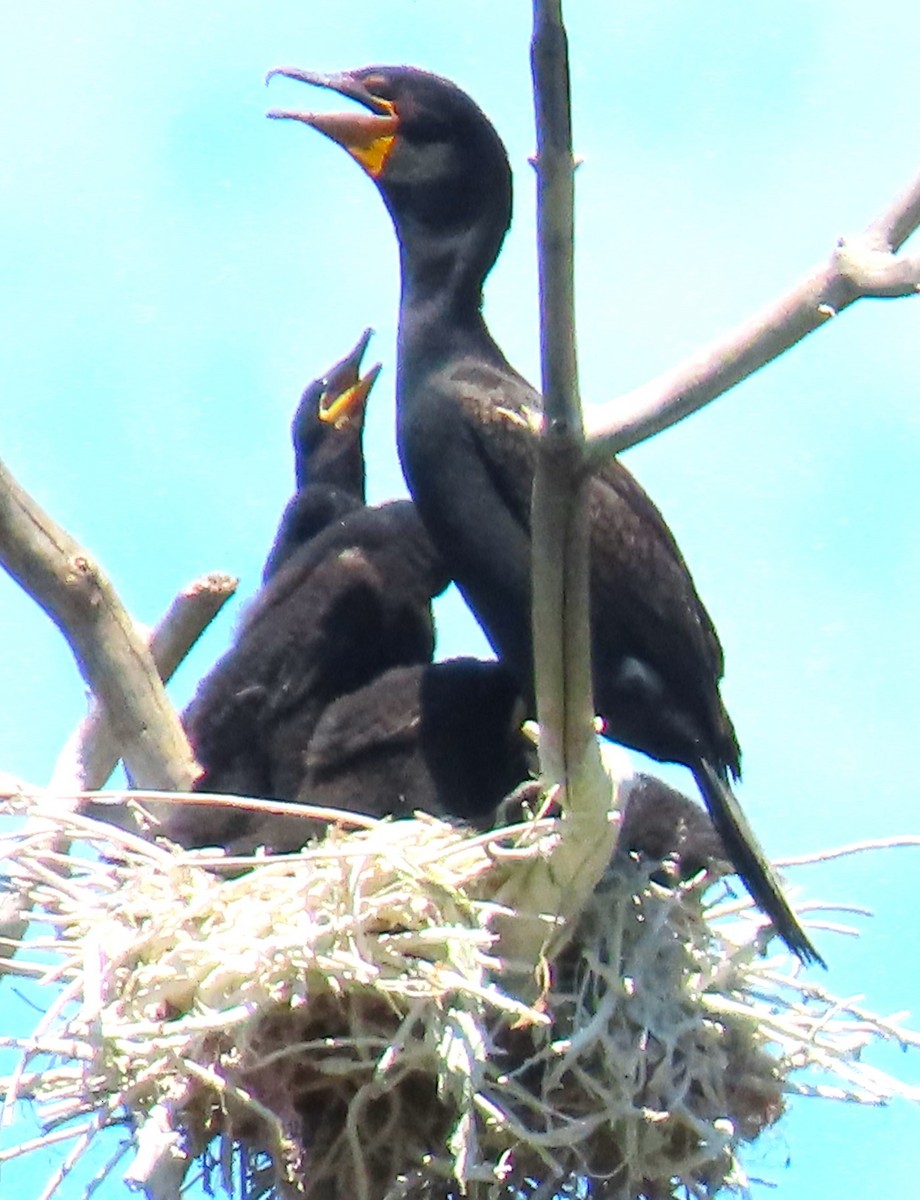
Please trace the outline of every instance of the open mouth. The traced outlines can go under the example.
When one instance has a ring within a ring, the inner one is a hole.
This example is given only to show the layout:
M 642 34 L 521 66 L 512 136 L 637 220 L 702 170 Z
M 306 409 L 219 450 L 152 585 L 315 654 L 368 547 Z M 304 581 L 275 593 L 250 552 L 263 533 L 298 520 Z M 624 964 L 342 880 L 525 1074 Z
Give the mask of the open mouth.
M 376 179 L 384 169 L 399 130 L 399 118 L 392 102 L 374 95 L 361 81 L 346 73 L 324 74 L 288 67 L 272 69 L 266 76 L 266 84 L 276 75 L 327 89 L 354 100 L 367 111 L 360 112 L 315 113 L 284 109 L 270 109 L 267 115 L 273 119 L 297 120 L 316 129 L 347 150 L 370 176 Z
M 362 377 L 360 373 L 361 361 L 374 331 L 367 329 L 351 353 L 333 368 L 323 381 L 323 392 L 317 412 L 318 420 L 338 428 L 363 408 L 381 370 L 381 364 L 377 363 Z

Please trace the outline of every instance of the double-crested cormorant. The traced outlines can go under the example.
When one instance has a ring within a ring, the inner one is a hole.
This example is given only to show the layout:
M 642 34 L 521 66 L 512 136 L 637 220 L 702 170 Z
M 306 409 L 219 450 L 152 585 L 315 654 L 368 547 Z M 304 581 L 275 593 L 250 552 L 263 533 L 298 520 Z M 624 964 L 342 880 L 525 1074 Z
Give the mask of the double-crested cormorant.
M 376 507 L 364 507 L 359 496 L 350 512 L 332 505 L 330 523 L 318 529 L 316 521 L 296 524 L 301 543 L 279 536 L 274 547 L 275 569 L 243 615 L 232 647 L 203 680 L 183 719 L 203 773 L 197 789 L 294 800 L 304 778 L 306 749 L 317 723 L 328 705 L 394 667 L 429 662 L 434 649 L 430 600 L 448 584 L 446 573 L 411 502 L 398 501 Z M 227 844 L 249 827 L 252 818 L 245 810 L 177 808 L 163 831 L 184 845 Z M 330 443 L 347 442 L 351 467 L 338 477 L 330 468 L 325 475 L 357 481 L 353 430 L 332 420 L 325 436 L 307 445 L 305 463 L 298 447 L 301 498 L 313 489 L 313 451 L 329 466 L 335 458 Z M 350 378 L 358 369 L 352 354 L 347 379 L 339 378 L 334 387 L 347 389 L 336 395 L 328 384 L 310 387 L 305 395 L 328 401 L 328 412 L 345 413 L 338 401 L 355 390 Z M 304 405 L 295 432 L 308 424 Z M 294 510 L 289 504 L 282 527 Z M 356 456 L 361 456 L 359 427 Z
M 535 749 L 521 729 L 524 705 L 513 677 L 499 662 L 462 658 L 393 669 L 329 705 L 317 724 L 306 751 L 303 781 L 297 801 L 377 817 L 406 817 L 418 810 L 448 820 L 484 827 L 492 825 L 501 801 L 520 784 L 530 779 L 535 763 Z M 273 853 L 297 850 L 323 826 L 301 818 L 270 815 L 260 819 L 229 847 L 235 853 L 252 851 L 258 845 Z
M 678 878 L 685 880 L 691 878 L 703 869 L 725 871 L 726 855 L 722 843 L 708 814 L 684 794 L 651 775 L 639 773 L 621 783 L 623 814 L 616 852 L 638 856 L 647 860 L 673 859 Z
M 366 401 L 380 370 L 378 363 L 364 377 L 360 375 L 361 362 L 373 331 L 367 329 L 353 350 L 319 379 L 312 382 L 303 393 L 291 426 L 295 466 L 295 493 L 284 511 L 274 542 L 263 569 L 263 582 L 267 582 L 292 552 L 336 519 L 365 504 L 365 463 L 362 445 Z
M 521 730 L 525 707 L 513 676 L 500 662 L 459 658 L 420 666 L 395 668 L 365 687 L 338 700 L 325 711 L 307 750 L 307 769 L 301 798 L 308 802 L 360 811 L 376 816 L 409 815 L 416 809 L 478 825 L 489 825 L 500 802 L 531 773 L 534 748 Z
M 375 182 L 393 220 L 400 246 L 401 284 L 397 393 L 397 430 L 401 462 L 417 508 L 450 573 L 481 623 L 493 646 L 532 699 L 530 505 L 541 397 L 507 362 L 481 317 L 482 289 L 511 221 L 511 173 L 506 151 L 492 125 L 470 97 L 446 79 L 409 67 L 371 67 L 327 76 L 285 67 L 273 72 L 336 91 L 361 105 L 364 111 L 317 114 L 274 110 L 270 115 L 304 121 L 344 147 Z M 722 648 L 673 537 L 657 509 L 625 468 L 614 460 L 593 473 L 589 497 L 592 525 L 592 639 L 595 703 L 611 737 L 661 760 L 682 762 L 692 770 L 727 851 L 754 898 L 792 950 L 805 961 L 821 961 L 791 909 L 729 786 L 740 773 L 740 748 L 717 687 L 723 671 Z

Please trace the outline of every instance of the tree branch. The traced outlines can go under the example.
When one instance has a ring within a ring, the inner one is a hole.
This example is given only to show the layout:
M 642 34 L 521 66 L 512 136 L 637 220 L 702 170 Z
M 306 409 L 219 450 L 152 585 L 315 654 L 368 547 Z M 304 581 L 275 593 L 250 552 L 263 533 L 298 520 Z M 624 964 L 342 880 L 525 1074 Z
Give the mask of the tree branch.
M 534 485 L 533 513 L 534 647 L 535 686 L 541 731 L 540 754 L 544 775 L 564 785 L 585 754 L 586 740 L 594 740 L 588 593 L 588 520 L 581 481 L 584 445 L 578 388 L 574 316 L 574 172 L 567 45 L 560 0 L 535 0 L 531 52 L 536 120 L 537 223 L 541 334 L 541 369 L 544 400 L 544 418 Z
M 227 574 L 211 573 L 195 581 L 179 593 L 150 636 L 149 645 L 157 671 L 164 683 L 168 681 L 201 635 L 236 590 L 238 581 Z M 49 792 L 94 791 L 104 786 L 121 756 L 119 745 L 102 706 L 94 702 L 87 716 L 74 731 L 59 756 L 49 787 Z
M 563 806 L 567 811 L 585 802 L 591 810 L 610 799 L 593 726 L 594 711 L 591 654 L 589 585 L 590 531 L 584 467 L 584 439 L 578 386 L 574 307 L 574 172 L 568 47 L 560 0 L 535 0 L 531 59 L 535 96 L 538 252 L 540 290 L 541 364 L 544 410 L 533 498 L 534 646 L 536 688 L 541 731 L 540 755 L 544 773 L 564 786 Z M 603 785 L 603 802 L 593 793 L 570 792 L 576 774 Z
M 149 651 L 97 563 L 28 496 L 0 462 L 0 563 L 51 617 L 69 642 L 86 685 L 104 704 L 126 765 L 137 786 L 185 791 L 196 777 L 196 766 L 182 727 L 168 700 Z
M 84 807 L 84 798 L 78 794 L 101 788 L 119 761 L 120 749 L 101 706 L 95 702 L 90 712 L 70 737 L 58 760 L 49 789 L 37 789 L 10 776 L 0 774 L 0 798 L 45 791 L 55 797 L 62 812 L 76 811 Z M 217 613 L 235 591 L 237 582 L 229 576 L 214 573 L 197 580 L 179 594 L 151 634 L 150 650 L 162 680 L 167 681 Z M 0 901 L 0 962 L 13 955 L 26 930 L 31 902 L 21 888 L 13 885 Z M 49 835 L 51 849 L 61 854 L 67 853 L 69 842 L 48 821 L 41 818 L 28 818 L 21 835 L 26 836 L 31 832 Z M 105 809 L 97 814 L 104 820 L 112 820 L 112 809 Z M 91 802 L 86 808 L 91 812 L 95 807 Z
M 499 891 L 498 902 L 507 905 L 516 913 L 512 920 L 497 919 L 502 958 L 518 965 L 525 989 L 534 985 L 534 968 L 560 931 L 564 937 L 566 920 L 579 912 L 606 866 L 614 846 L 615 826 L 609 821 L 611 784 L 604 770 L 593 725 L 594 716 L 589 605 L 589 539 L 584 443 L 578 387 L 574 328 L 574 162 L 572 148 L 568 54 L 560 0 L 534 0 L 534 28 L 531 46 L 538 151 L 535 159 L 544 416 L 532 489 L 533 645 L 536 700 L 540 726 L 540 768 L 545 785 L 558 788 L 563 814 L 559 838 L 550 854 L 522 865 Z M 562 921 L 562 930 L 547 924 L 547 914 Z
M 920 176 L 862 234 L 839 241 L 826 265 L 818 268 L 784 296 L 742 326 L 696 354 L 676 368 L 588 413 L 590 460 L 601 461 L 648 438 L 704 406 L 823 325 L 860 298 L 895 298 L 920 292 L 920 257 L 894 253 L 920 224 Z

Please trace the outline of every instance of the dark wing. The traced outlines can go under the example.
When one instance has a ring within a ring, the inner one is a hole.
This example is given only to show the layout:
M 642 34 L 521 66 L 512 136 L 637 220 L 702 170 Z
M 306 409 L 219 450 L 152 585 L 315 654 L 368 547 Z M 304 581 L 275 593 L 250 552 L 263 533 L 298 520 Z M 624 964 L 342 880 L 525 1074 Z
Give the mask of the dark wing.
M 529 534 L 532 491 L 537 449 L 536 434 L 540 413 L 540 396 L 509 367 L 490 366 L 471 360 L 461 360 L 447 372 L 447 385 L 459 404 L 469 425 L 478 451 L 493 488 L 524 531 Z
M 595 654 L 601 674 L 601 695 L 604 669 L 615 669 L 603 661 L 605 644 L 614 646 L 619 660 L 623 654 L 649 668 L 660 681 L 662 720 L 665 708 L 673 713 L 676 725 L 686 726 L 687 735 L 721 770 L 726 767 L 737 775 L 741 750 L 717 688 L 723 672 L 723 655 L 715 628 L 696 590 L 688 568 L 663 517 L 629 472 L 615 460 L 594 473 L 590 493 L 592 528 L 592 604 L 595 633 Z
M 717 743 L 719 761 L 737 762 L 738 750 L 732 727 L 718 697 L 718 682 L 723 672 L 723 655 L 715 628 L 695 588 L 688 567 L 664 518 L 633 476 L 615 459 L 594 472 L 589 494 L 592 529 L 592 606 L 600 701 L 604 694 L 603 674 L 623 655 L 650 665 L 678 704 L 689 698 L 691 710 L 705 713 L 709 728 L 700 731 L 704 741 Z M 480 459 L 493 488 L 517 522 L 529 535 L 531 496 L 537 449 L 536 427 L 540 412 L 540 397 L 512 369 L 460 359 L 447 373 L 450 389 L 462 408 Z M 608 648 L 611 660 L 605 664 L 603 648 Z
M 308 747 L 306 759 L 308 770 L 317 775 L 346 768 L 348 763 L 387 746 L 393 747 L 414 745 L 417 739 L 419 723 L 419 684 L 424 668 L 420 665 L 415 667 L 395 668 L 385 673 L 364 687 L 338 699 L 325 710 Z
M 723 673 L 723 657 L 716 631 L 696 591 L 688 568 L 665 519 L 632 475 L 615 459 L 595 472 L 589 496 L 592 526 L 592 567 L 596 602 L 607 621 L 613 620 L 625 630 L 637 632 L 637 642 L 629 649 L 653 662 L 660 658 L 687 658 L 717 681 Z M 469 421 L 478 450 L 494 488 L 525 530 L 530 530 L 530 505 L 537 450 L 535 422 L 539 419 L 540 398 L 515 372 L 461 360 L 449 373 L 450 384 Z
M 680 654 L 697 660 L 710 677 L 720 680 L 724 667 L 722 649 L 713 624 L 695 588 L 690 571 L 664 518 L 636 480 L 619 461 L 613 460 L 594 473 L 590 493 L 592 528 L 593 569 L 600 589 L 622 593 L 624 611 L 635 619 L 635 627 L 648 633 L 640 648 L 653 659 L 658 646 L 662 655 Z

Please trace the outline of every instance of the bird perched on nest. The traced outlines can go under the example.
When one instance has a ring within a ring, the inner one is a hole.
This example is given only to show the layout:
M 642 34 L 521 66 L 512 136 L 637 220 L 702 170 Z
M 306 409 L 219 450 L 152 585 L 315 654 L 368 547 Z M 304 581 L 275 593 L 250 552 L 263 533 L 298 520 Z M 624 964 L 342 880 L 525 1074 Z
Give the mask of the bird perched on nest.
M 492 826 L 501 802 L 521 783 L 530 780 L 536 765 L 535 748 L 521 729 L 524 705 L 513 677 L 499 662 L 459 658 L 439 662 L 391 669 L 363 687 L 340 697 L 325 709 L 306 748 L 303 783 L 297 797 L 301 803 L 376 817 L 408 817 L 417 811 L 482 828 Z M 228 848 L 232 854 L 249 853 L 258 845 L 274 853 L 294 851 L 323 830 L 321 824 L 296 817 L 270 814 L 255 820 Z
M 185 715 L 186 726 L 204 772 L 197 789 L 287 799 L 376 816 L 409 815 L 416 810 L 471 822 L 485 822 L 503 797 L 530 774 L 532 747 L 521 732 L 522 706 L 512 675 L 498 663 L 465 658 L 432 665 L 433 637 L 429 600 L 446 585 L 446 577 L 409 501 L 366 508 L 362 438 L 366 402 L 380 367 L 361 377 L 360 364 L 371 334 L 367 330 L 353 351 L 305 390 L 292 425 L 297 491 L 286 508 L 264 571 L 265 584 L 245 615 L 233 647 L 203 682 Z M 306 821 L 238 809 L 185 807 L 170 810 L 163 832 L 184 845 L 220 844 L 235 853 L 251 852 L 258 844 L 275 851 L 298 849 L 317 829 Z
M 370 67 L 329 76 L 287 67 L 271 72 L 335 91 L 357 102 L 365 111 L 310 113 L 274 110 L 269 116 L 302 120 L 345 148 L 377 185 L 393 220 L 400 247 L 401 283 L 397 393 L 397 432 L 402 467 L 425 526 L 499 656 L 533 702 L 530 560 L 530 502 L 542 398 L 509 364 L 484 324 L 481 291 L 510 224 L 512 187 L 507 153 L 495 130 L 473 100 L 448 80 L 410 67 Z M 672 534 L 652 502 L 622 465 L 613 460 L 593 472 L 590 485 L 592 642 L 595 705 L 610 737 L 660 760 L 681 762 L 690 767 L 735 867 L 788 946 L 805 961 L 821 960 L 803 932 L 728 784 L 740 775 L 740 746 L 718 690 L 724 664 L 720 643 Z
M 184 715 L 184 723 L 203 772 L 196 789 L 294 800 L 303 782 L 305 750 L 317 723 L 329 704 L 394 667 L 430 662 L 434 641 L 430 602 L 447 584 L 447 576 L 411 502 L 398 501 L 376 507 L 363 506 L 363 459 L 360 442 L 364 405 L 377 369 L 362 379 L 357 375 L 366 337 L 346 360 L 307 389 L 294 424 L 299 489 L 286 510 L 266 567 L 267 581 L 243 615 L 232 647 L 202 682 Z M 227 844 L 252 823 L 245 810 L 206 809 L 176 809 L 164 832 L 184 845 Z M 314 490 L 313 463 L 319 463 L 319 486 Z
M 621 783 L 622 817 L 616 853 L 664 863 L 668 859 L 672 877 L 686 881 L 705 869 L 714 874 L 724 874 L 728 866 L 724 848 L 712 822 L 706 812 L 685 795 L 654 776 L 639 773 Z M 654 876 L 667 882 L 667 874 Z
M 501 801 L 519 784 L 530 777 L 534 764 L 534 746 L 521 730 L 525 707 L 513 676 L 500 662 L 458 658 L 430 664 L 392 669 L 367 686 L 336 701 L 324 712 L 308 748 L 302 798 L 323 806 L 351 808 L 373 815 L 410 815 L 414 809 L 479 825 L 490 824 Z

